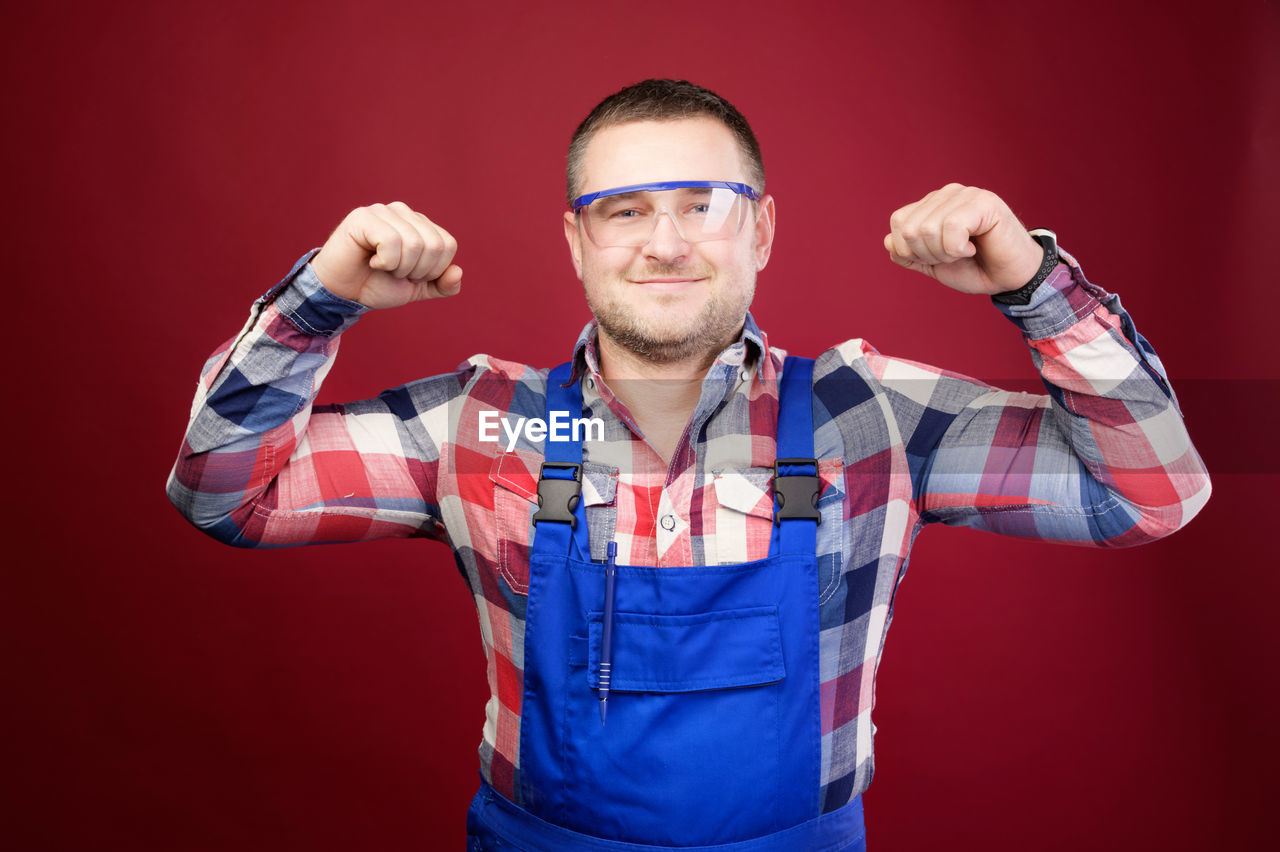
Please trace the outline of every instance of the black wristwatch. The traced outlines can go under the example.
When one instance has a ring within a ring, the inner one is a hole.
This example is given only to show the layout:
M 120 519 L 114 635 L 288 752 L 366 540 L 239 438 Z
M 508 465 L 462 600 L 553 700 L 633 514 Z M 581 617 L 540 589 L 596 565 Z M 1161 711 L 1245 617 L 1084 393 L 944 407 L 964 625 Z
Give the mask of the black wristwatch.
M 1035 229 L 1028 232 L 1030 236 L 1040 244 L 1044 251 L 1042 262 L 1035 276 L 1025 285 L 1017 290 L 996 294 L 991 297 L 994 302 L 1006 305 L 1028 305 L 1033 293 L 1048 277 L 1060 260 L 1056 240 L 1056 233 L 1047 229 Z

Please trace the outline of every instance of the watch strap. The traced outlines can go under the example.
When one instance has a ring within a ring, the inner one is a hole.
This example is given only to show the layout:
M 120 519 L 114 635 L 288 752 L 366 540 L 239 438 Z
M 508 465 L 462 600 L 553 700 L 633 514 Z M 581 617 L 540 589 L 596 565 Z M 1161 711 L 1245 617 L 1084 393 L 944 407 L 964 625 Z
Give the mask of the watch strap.
M 1032 279 L 1019 289 L 990 296 L 994 302 L 1005 305 L 1028 305 L 1036 289 L 1046 280 L 1060 260 L 1058 252 L 1055 233 L 1047 229 L 1034 229 L 1028 232 L 1034 240 L 1041 245 L 1044 252 L 1040 268 Z

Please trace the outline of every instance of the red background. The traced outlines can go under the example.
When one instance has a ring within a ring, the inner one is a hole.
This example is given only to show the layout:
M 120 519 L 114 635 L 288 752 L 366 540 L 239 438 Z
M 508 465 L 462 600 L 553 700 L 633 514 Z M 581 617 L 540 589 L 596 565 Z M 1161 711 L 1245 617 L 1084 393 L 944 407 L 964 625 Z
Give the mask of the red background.
M 1054 547 L 938 528 L 922 537 L 900 600 L 879 683 L 877 778 L 866 798 L 872 849 L 1237 849 L 1259 844 L 1274 783 L 1277 637 L 1271 613 L 1278 582 L 1267 510 L 1276 492 L 1274 314 L 1280 30 L 1274 1 L 1185 2 L 607 3 L 587 11 L 556 4 L 309 3 L 291 8 L 236 2 L 30 5 L 5 12 L 6 205 L 3 214 L 11 313 L 5 373 L 8 449 L 4 639 L 4 831 L 21 849 L 460 849 L 486 692 L 475 611 L 444 547 L 407 542 L 263 552 L 233 551 L 199 535 L 170 508 L 162 493 L 203 357 L 241 325 L 251 302 L 357 204 L 404 199 L 455 233 L 467 279 L 463 297 L 371 316 L 350 334 L 321 398 L 356 399 L 486 352 L 543 365 L 563 360 L 587 313 L 561 237 L 564 147 L 575 124 L 602 96 L 645 76 L 684 76 L 722 92 L 752 120 L 763 147 L 780 229 L 753 311 L 776 344 L 809 356 L 846 337 L 998 382 L 1035 379 L 1018 334 L 988 305 L 890 265 L 880 244 L 890 211 L 953 179 L 997 190 L 1029 225 L 1053 226 L 1095 282 L 1117 291 L 1174 376 L 1190 429 L 1215 475 L 1215 498 L 1185 532 L 1151 546 L 1121 553 Z

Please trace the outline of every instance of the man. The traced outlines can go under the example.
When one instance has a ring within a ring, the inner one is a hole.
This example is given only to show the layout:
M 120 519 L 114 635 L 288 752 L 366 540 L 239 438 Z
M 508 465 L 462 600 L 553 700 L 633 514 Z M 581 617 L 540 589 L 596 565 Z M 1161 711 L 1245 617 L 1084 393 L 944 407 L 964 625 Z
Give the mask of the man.
M 455 374 L 426 379 L 347 406 L 310 407 L 343 333 L 363 312 L 461 292 L 453 237 L 402 202 L 357 209 L 256 306 L 247 327 L 209 361 L 168 493 L 190 520 L 224 542 L 252 546 L 422 535 L 449 541 L 477 602 L 491 689 L 480 753 L 484 783 L 468 816 L 473 848 L 620 849 L 725 844 L 728 849 L 863 849 L 861 798 L 871 776 L 871 707 L 875 670 L 911 542 L 922 525 L 937 521 L 1017 535 L 1117 547 L 1151 541 L 1184 525 L 1209 498 L 1208 478 L 1187 437 L 1159 361 L 1114 298 L 1090 284 L 1048 233 L 1028 233 L 997 195 L 951 184 L 893 213 L 885 245 L 892 259 L 966 293 L 985 294 L 1022 330 L 1051 395 L 1012 394 L 848 342 L 807 363 L 771 346 L 748 312 L 757 274 L 769 261 L 776 217 L 756 141 L 742 115 L 718 95 L 684 82 L 657 80 L 631 86 L 603 101 L 579 127 L 570 148 L 565 237 L 593 315 L 566 364 L 552 373 L 476 355 Z

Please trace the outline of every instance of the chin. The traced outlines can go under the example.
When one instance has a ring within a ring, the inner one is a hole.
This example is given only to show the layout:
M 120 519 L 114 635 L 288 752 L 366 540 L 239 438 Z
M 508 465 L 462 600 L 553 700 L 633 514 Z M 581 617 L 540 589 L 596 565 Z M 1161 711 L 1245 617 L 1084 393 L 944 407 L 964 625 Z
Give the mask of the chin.
M 741 329 L 754 287 L 741 294 L 718 293 L 703 287 L 675 293 L 636 292 L 625 289 L 585 287 L 588 304 L 601 330 L 615 343 L 647 360 L 662 363 L 682 361 L 692 357 L 714 356 Z
M 625 311 L 596 312 L 597 321 L 601 329 L 612 341 L 646 360 L 657 363 L 674 363 L 697 357 L 714 356 L 741 326 L 741 320 L 730 329 L 731 323 L 716 322 L 704 312 L 682 318 L 682 322 L 672 322 L 671 315 L 641 316 Z

